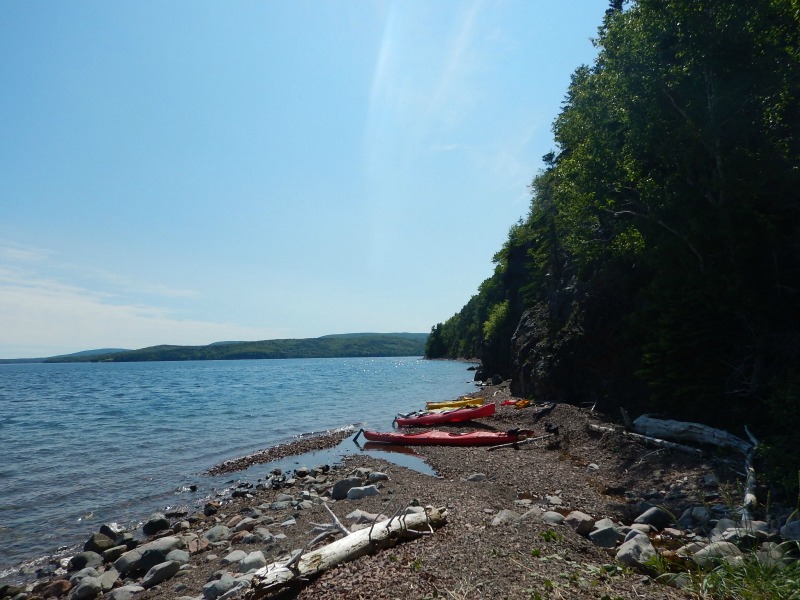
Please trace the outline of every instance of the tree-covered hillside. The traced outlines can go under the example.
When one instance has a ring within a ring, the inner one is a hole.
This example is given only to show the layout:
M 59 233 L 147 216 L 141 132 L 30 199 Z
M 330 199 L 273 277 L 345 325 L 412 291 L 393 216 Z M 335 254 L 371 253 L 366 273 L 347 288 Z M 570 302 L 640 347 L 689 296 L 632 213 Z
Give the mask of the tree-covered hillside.
M 606 411 L 625 405 L 634 413 L 654 412 L 726 427 L 741 435 L 746 423 L 769 441 L 768 461 L 781 455 L 788 481 L 796 481 L 800 443 L 800 40 L 800 7 L 796 0 L 642 0 L 630 2 L 613 1 L 598 32 L 596 63 L 576 69 L 561 112 L 553 125 L 556 150 L 544 157 L 545 167 L 533 180 L 530 213 L 510 229 L 508 240 L 495 256 L 496 270 L 460 312 L 434 327 L 426 349 L 429 356 L 479 356 L 488 370 L 512 377 L 518 394 L 571 402 L 595 401 Z
M 345 334 L 303 339 L 283 339 L 246 342 L 219 342 L 203 346 L 180 346 L 164 345 L 104 355 L 71 355 L 46 359 L 45 362 L 116 362 L 260 359 L 404 356 L 422 356 L 428 334 L 399 333 L 395 334 Z

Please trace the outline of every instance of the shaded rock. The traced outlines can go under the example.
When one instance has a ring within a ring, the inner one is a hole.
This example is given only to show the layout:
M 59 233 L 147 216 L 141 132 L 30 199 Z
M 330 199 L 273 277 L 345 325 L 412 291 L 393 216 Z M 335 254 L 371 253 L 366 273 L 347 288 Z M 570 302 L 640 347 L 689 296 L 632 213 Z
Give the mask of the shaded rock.
M 652 526 L 659 530 L 663 529 L 673 521 L 673 515 L 666 510 L 658 506 L 654 506 L 646 511 L 635 519 L 633 523 L 647 524 Z
M 371 483 L 375 483 L 381 481 L 388 481 L 389 477 L 386 473 L 374 471 L 369 474 L 366 480 Z
M 611 525 L 596 529 L 589 533 L 589 538 L 593 544 L 600 547 L 609 548 L 614 548 L 619 540 L 621 534 L 615 526 Z
M 142 528 L 143 533 L 148 536 L 152 536 L 161 531 L 170 529 L 170 523 L 163 513 L 154 513 L 144 524 Z
M 781 536 L 786 540 L 800 540 L 800 521 L 795 520 L 788 523 L 782 527 L 781 526 L 780 532 Z
M 356 477 L 350 477 L 337 481 L 331 489 L 331 498 L 335 500 L 342 500 L 347 498 L 347 494 L 350 489 L 361 485 L 363 479 Z
M 467 481 L 473 482 L 477 482 L 486 480 L 487 476 L 485 473 L 473 473 L 466 478 Z
M 102 557 L 104 562 L 109 563 L 116 561 L 123 554 L 128 551 L 128 547 L 124 545 L 121 545 L 110 548 L 103 552 Z
M 115 546 L 116 535 L 113 539 L 102 533 L 97 532 L 93 534 L 85 543 L 83 547 L 84 551 L 91 551 L 101 555 L 107 550 Z
M 70 560 L 67 567 L 69 571 L 80 570 L 89 567 L 100 567 L 103 563 L 103 559 L 101 555 L 92 551 L 86 551 L 75 555 Z

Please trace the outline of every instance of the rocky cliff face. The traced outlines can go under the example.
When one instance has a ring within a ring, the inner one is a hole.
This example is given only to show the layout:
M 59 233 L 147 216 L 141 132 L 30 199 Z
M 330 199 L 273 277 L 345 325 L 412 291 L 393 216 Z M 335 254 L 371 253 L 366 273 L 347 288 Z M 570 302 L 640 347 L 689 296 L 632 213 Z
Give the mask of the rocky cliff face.
M 609 288 L 587 290 L 571 286 L 563 289 L 543 302 L 524 312 L 510 341 L 511 362 L 509 367 L 513 393 L 520 396 L 574 404 L 593 403 L 601 410 L 615 410 L 620 406 L 631 406 L 645 397 L 645 391 L 635 377 L 635 356 L 624 342 L 625 336 L 619 334 L 626 326 L 623 315 L 629 301 L 618 290 Z

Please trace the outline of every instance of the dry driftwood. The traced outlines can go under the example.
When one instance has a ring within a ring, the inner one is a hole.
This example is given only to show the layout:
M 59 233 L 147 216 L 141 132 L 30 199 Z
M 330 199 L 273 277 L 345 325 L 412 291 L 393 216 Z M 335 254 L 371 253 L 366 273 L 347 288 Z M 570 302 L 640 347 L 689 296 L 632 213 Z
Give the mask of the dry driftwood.
M 663 438 L 684 442 L 688 441 L 703 444 L 719 446 L 735 449 L 746 454 L 751 448 L 752 444 L 730 433 L 701 424 L 697 423 L 658 419 L 646 415 L 642 415 L 633 421 L 632 428 L 634 432 L 650 437 Z
M 294 554 L 288 561 L 276 562 L 266 566 L 256 572 L 253 579 L 254 599 L 267 598 L 284 591 L 289 586 L 302 580 L 316 576 L 331 568 L 372 552 L 391 546 L 400 538 L 413 538 L 432 533 L 434 529 L 446 524 L 447 512 L 445 508 L 426 507 L 423 511 L 394 516 L 389 520 L 374 524 L 370 527 L 353 532 L 327 545 L 306 553 L 302 551 Z
M 517 448 L 518 446 L 539 441 L 552 437 L 553 437 L 553 434 L 545 434 L 537 437 L 527 438 L 523 440 L 501 444 L 489 447 L 488 450 L 489 451 L 495 450 L 501 448 L 512 447 Z
M 649 445 L 666 448 L 698 456 L 702 456 L 702 451 L 699 449 L 657 438 L 626 431 L 609 426 L 605 426 L 594 424 L 590 424 L 589 429 L 593 431 L 604 433 L 611 433 L 618 432 L 626 436 Z

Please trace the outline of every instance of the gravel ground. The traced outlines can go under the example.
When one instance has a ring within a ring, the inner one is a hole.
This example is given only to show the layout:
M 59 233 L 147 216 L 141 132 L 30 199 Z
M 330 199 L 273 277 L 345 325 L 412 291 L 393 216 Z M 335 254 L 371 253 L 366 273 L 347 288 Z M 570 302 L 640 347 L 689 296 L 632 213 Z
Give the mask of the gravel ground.
M 535 407 L 520 409 L 499 406 L 501 401 L 510 398 L 507 385 L 483 388 L 479 393 L 499 405 L 496 416 L 484 422 L 499 430 L 515 427 L 533 428 L 538 435 L 558 429 L 558 435 L 539 442 L 490 451 L 486 448 L 415 447 L 440 476 L 432 477 L 365 455 L 350 456 L 328 476 L 330 484 L 360 466 L 388 473 L 390 480 L 382 482 L 379 496 L 330 503 L 339 520 L 347 524 L 346 515 L 355 509 L 388 515 L 411 502 L 448 508 L 448 523 L 434 533 L 340 566 L 290 592 L 287 597 L 308 600 L 342 599 L 515 598 L 688 598 L 688 594 L 656 583 L 643 574 L 613 566 L 613 556 L 565 526 L 549 526 L 534 517 L 510 525 L 491 526 L 492 519 L 504 508 L 520 513 L 537 506 L 565 513 L 576 508 L 596 518 L 609 517 L 629 524 L 639 513 L 643 497 L 679 513 L 685 506 L 701 501 L 705 476 L 716 469 L 722 479 L 725 467 L 664 450 L 654 450 L 613 434 L 601 435 L 588 431 L 588 423 L 602 421 L 596 413 L 562 404 L 536 422 Z M 197 556 L 195 569 L 187 575 L 136 596 L 145 600 L 196 596 L 215 571 L 225 568 L 219 561 L 230 549 L 263 550 L 269 562 L 306 545 L 313 536 L 311 524 L 330 521 L 321 506 L 308 510 L 292 512 L 298 524 L 284 530 L 288 538 L 267 549 L 239 544 Z M 271 501 L 278 492 L 264 491 L 249 499 L 239 498 L 224 506 L 213 519 L 222 522 L 248 507 Z M 467 481 L 467 477 L 480 472 L 487 476 L 483 481 Z

